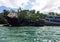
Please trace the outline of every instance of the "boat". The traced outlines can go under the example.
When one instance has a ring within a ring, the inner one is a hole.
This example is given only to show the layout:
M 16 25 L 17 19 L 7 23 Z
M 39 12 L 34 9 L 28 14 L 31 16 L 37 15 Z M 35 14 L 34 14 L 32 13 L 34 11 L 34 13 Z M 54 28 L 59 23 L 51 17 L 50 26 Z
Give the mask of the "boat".
M 45 25 L 52 26 L 60 26 L 60 16 L 47 16 L 45 19 Z

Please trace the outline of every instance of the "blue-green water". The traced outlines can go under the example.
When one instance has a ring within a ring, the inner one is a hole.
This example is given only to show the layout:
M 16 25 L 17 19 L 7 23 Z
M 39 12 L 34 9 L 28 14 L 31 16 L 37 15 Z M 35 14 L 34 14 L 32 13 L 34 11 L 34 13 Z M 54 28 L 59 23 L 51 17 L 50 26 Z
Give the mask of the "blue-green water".
M 0 42 L 60 42 L 60 27 L 54 26 L 55 27 L 51 26 L 37 27 L 29 27 L 23 26 L 25 27 L 0 27 Z

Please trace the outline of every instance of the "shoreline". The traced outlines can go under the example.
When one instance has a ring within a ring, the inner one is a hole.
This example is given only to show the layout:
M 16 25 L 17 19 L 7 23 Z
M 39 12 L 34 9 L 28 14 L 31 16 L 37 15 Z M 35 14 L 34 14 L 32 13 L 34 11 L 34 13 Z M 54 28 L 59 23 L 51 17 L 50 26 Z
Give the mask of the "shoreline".
M 25 26 L 30 26 L 39 27 L 39 26 L 39 25 L 23 25 L 14 26 L 6 24 L 0 24 L 0 26 L 5 26 L 14 27 Z M 40 26 L 43 26 L 45 25 L 40 25 Z

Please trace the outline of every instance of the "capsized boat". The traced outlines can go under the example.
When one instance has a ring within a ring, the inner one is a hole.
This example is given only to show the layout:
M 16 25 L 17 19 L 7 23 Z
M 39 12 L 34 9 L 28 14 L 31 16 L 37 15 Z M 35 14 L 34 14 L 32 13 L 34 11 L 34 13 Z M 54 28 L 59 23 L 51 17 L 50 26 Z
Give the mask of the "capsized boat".
M 45 25 L 52 26 L 60 26 L 60 16 L 47 16 L 45 19 Z

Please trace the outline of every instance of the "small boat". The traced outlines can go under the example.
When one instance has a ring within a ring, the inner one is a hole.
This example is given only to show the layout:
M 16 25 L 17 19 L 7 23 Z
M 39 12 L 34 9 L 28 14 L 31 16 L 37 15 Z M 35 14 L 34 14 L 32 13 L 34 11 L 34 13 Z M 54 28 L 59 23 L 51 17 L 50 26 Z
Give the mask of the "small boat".
M 52 26 L 60 26 L 60 16 L 47 16 L 45 19 L 45 25 Z

